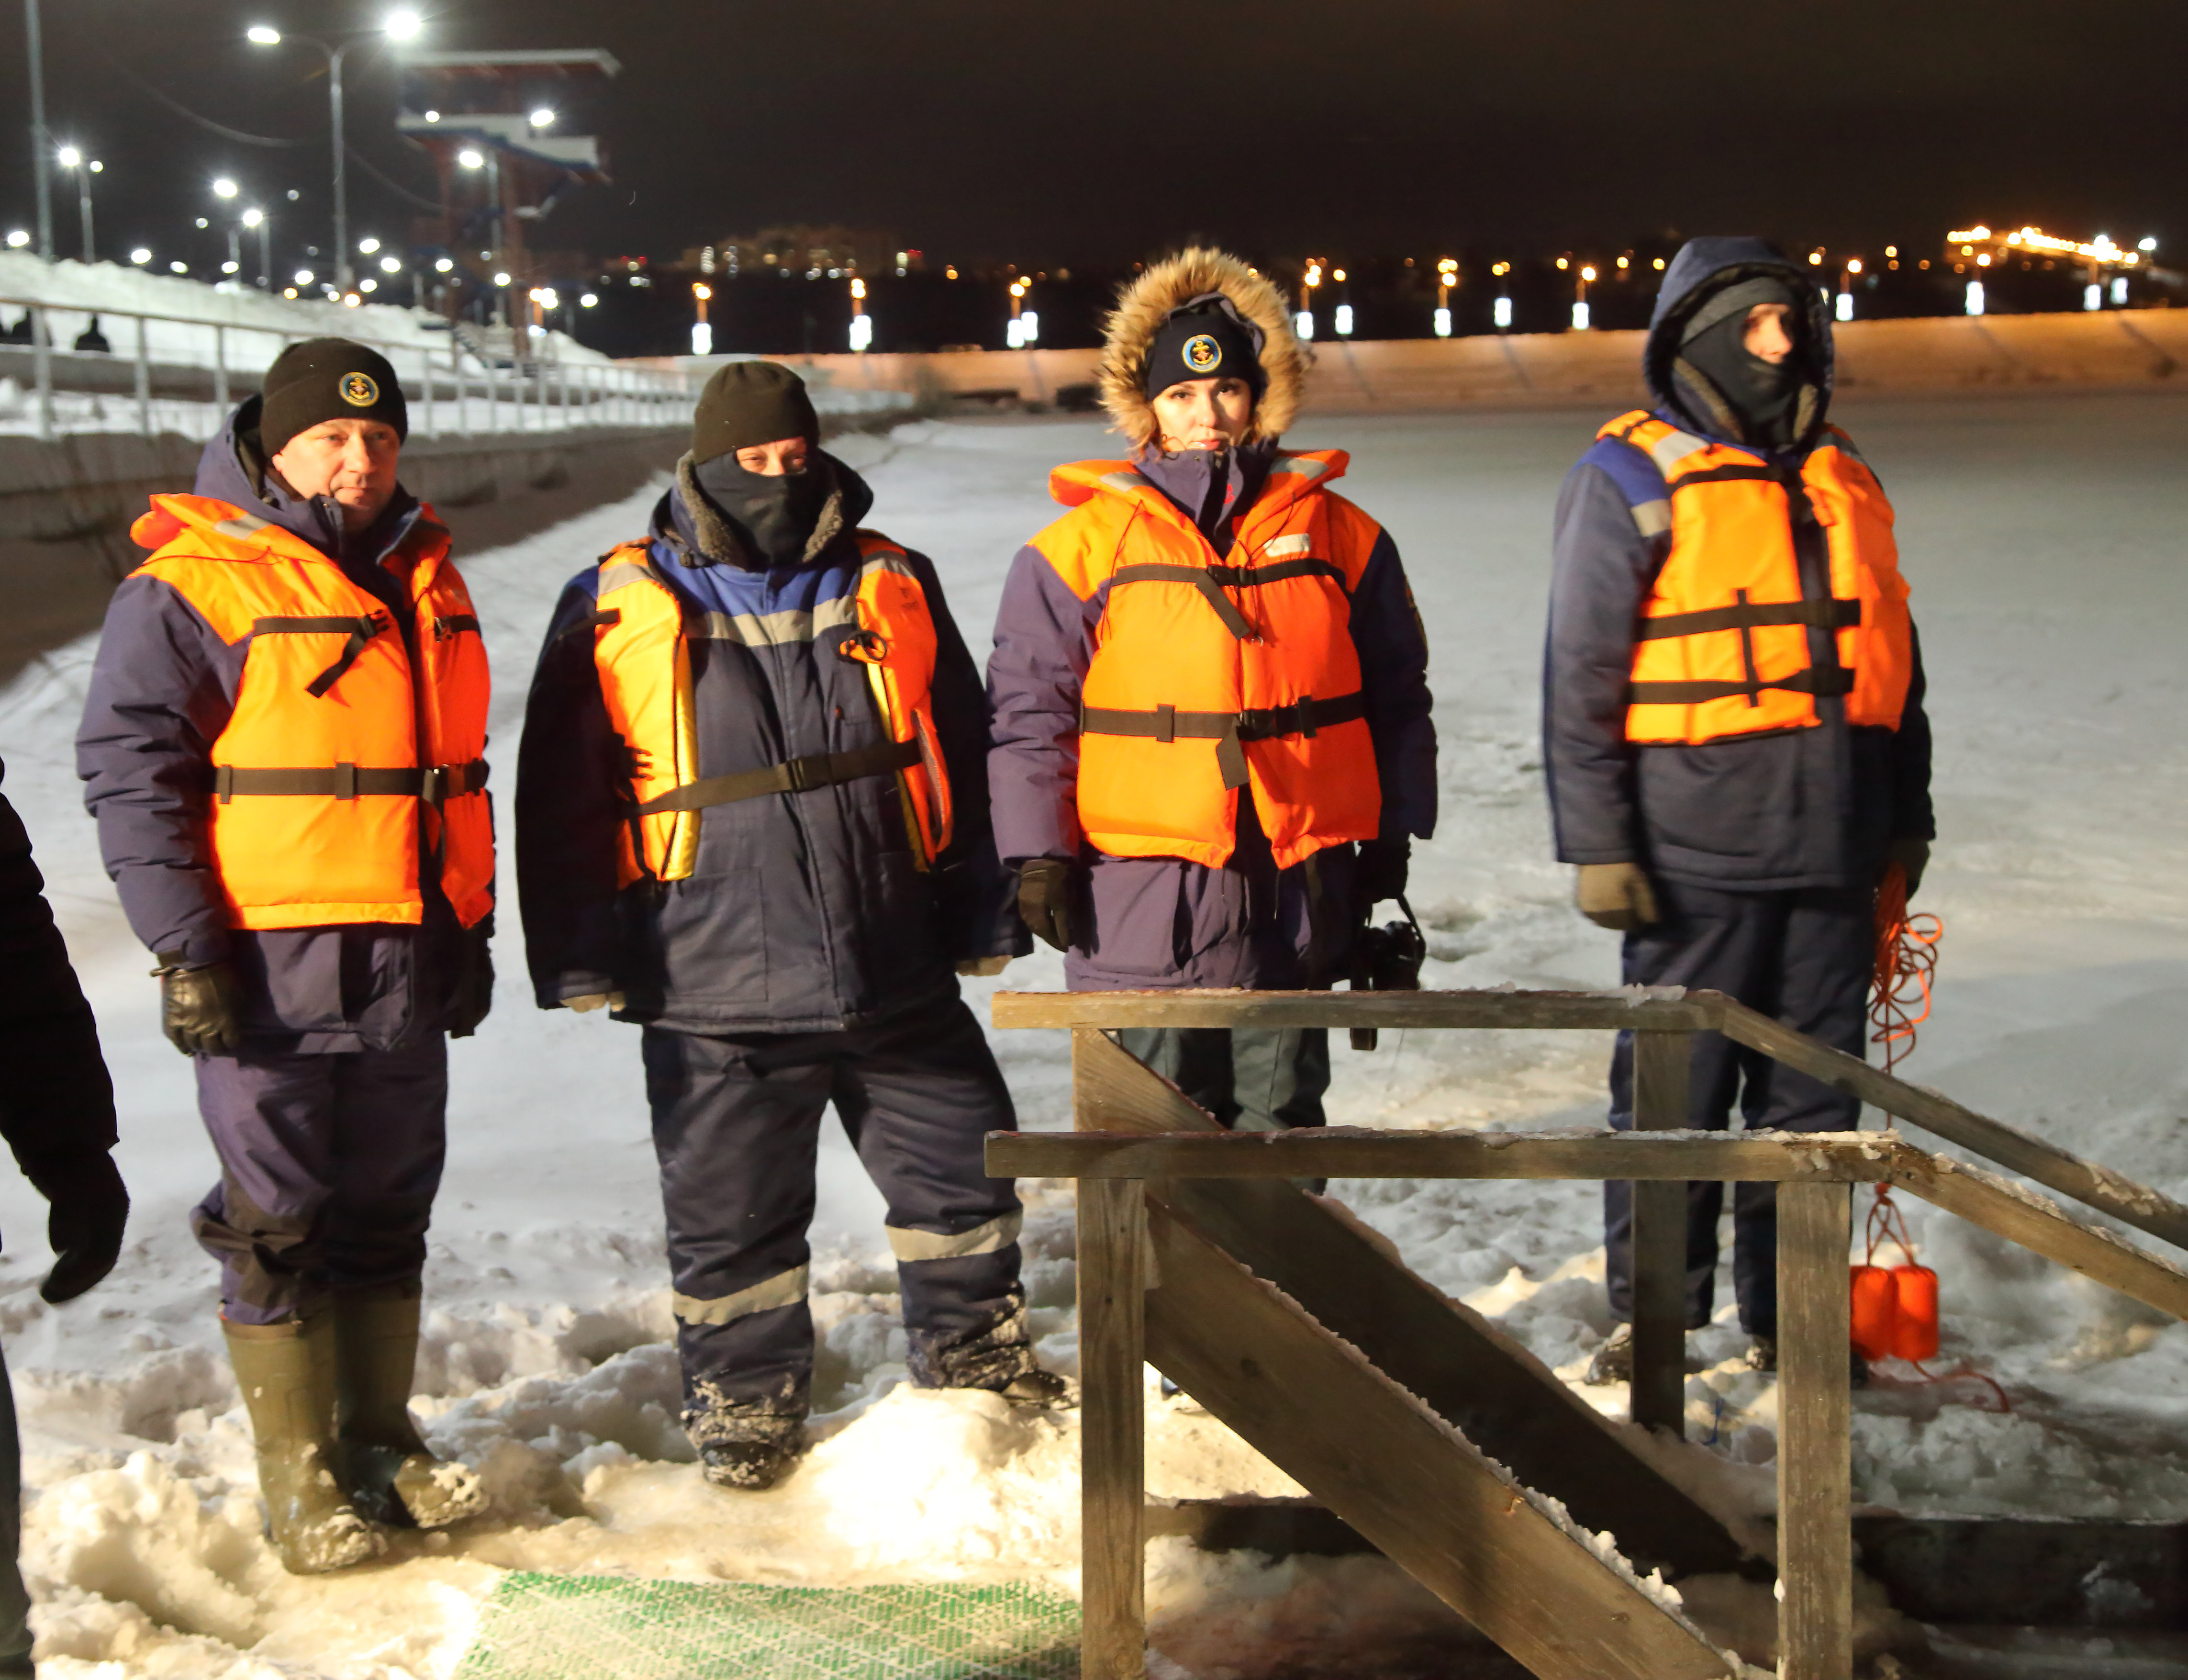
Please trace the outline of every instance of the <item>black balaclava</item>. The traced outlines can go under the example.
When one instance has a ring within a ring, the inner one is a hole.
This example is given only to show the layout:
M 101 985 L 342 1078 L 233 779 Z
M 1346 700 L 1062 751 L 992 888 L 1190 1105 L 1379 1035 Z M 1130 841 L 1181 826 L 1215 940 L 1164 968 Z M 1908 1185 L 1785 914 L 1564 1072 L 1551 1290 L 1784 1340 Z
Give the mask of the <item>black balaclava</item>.
M 693 478 L 706 499 L 755 555 L 770 567 L 795 566 L 803 561 L 833 485 L 833 476 L 816 448 L 809 452 L 804 470 L 778 476 L 758 475 L 739 465 L 734 454 L 725 454 L 693 465 Z
M 1789 448 L 1796 440 L 1799 392 L 1811 381 L 1804 305 L 1786 279 L 1764 274 L 1736 282 L 1711 295 L 1683 328 L 1676 372 L 1691 387 L 1697 382 L 1688 375 L 1698 372 L 1707 388 L 1695 391 L 1706 412 L 1721 404 L 1736 421 L 1739 440 L 1774 448 Z M 1748 314 L 1755 307 L 1780 304 L 1788 308 L 1787 330 L 1794 347 L 1783 361 L 1774 365 L 1745 349 L 1744 342 Z
M 1259 360 L 1264 335 L 1243 317 L 1227 296 L 1215 292 L 1198 295 L 1169 313 L 1148 346 L 1142 376 L 1143 391 L 1150 399 L 1176 383 L 1206 378 L 1235 377 L 1246 382 L 1258 402 L 1266 387 L 1266 377 Z

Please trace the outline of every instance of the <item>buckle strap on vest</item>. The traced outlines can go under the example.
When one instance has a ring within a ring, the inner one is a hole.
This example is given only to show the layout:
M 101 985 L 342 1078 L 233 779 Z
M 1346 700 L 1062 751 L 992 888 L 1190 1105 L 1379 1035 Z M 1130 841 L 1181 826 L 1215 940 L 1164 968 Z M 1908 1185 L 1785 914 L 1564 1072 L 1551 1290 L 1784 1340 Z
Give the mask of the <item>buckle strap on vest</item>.
M 695 810 L 740 802 L 771 794 L 797 792 L 918 767 L 922 761 L 919 744 L 915 741 L 868 747 L 838 753 L 810 755 L 754 770 L 709 777 L 680 787 L 643 803 L 625 803 L 627 815 L 636 817 Z
M 352 667 L 370 640 L 391 625 L 386 613 L 376 612 L 363 617 L 266 617 L 253 621 L 252 634 L 347 633 L 347 640 L 336 662 L 307 685 L 307 691 L 314 698 L 324 697 L 337 680 Z
M 1633 705 L 1692 705 L 1722 698 L 1753 697 L 1767 688 L 1824 696 L 1842 696 L 1852 691 L 1855 673 L 1843 667 L 1830 666 L 1802 671 L 1776 681 L 1683 681 L 1636 682 L 1629 685 L 1628 702 Z
M 1781 603 L 1743 602 L 1733 606 L 1642 618 L 1634 635 L 1637 641 L 1661 640 L 1723 630 L 1768 626 L 1805 626 L 1833 629 L 1858 628 L 1863 620 L 1858 600 L 1836 597 L 1826 600 L 1805 600 Z
M 345 803 L 362 796 L 416 797 L 437 808 L 450 798 L 483 791 L 489 770 L 483 759 L 465 764 L 417 768 L 369 768 L 345 763 L 330 767 L 268 769 L 223 764 L 215 767 L 214 791 L 218 802 L 226 805 L 236 797 L 279 796 L 331 797 Z
M 1166 743 L 1177 739 L 1214 739 L 1219 741 L 1217 757 L 1227 790 L 1243 786 L 1249 777 L 1240 743 L 1294 735 L 1312 738 L 1321 728 L 1366 718 L 1364 694 L 1358 691 L 1325 701 L 1305 696 L 1289 705 L 1232 713 L 1181 711 L 1166 705 L 1147 711 L 1080 708 L 1080 733 L 1147 738 Z
M 1139 582 L 1176 582 L 1190 583 L 1198 589 L 1236 640 L 1254 640 L 1255 631 L 1222 590 L 1227 587 L 1253 587 L 1306 576 L 1328 576 L 1344 584 L 1345 573 L 1328 560 L 1307 558 L 1249 567 L 1215 564 L 1205 567 L 1157 563 L 1133 563 L 1118 568 L 1111 576 L 1112 585 Z

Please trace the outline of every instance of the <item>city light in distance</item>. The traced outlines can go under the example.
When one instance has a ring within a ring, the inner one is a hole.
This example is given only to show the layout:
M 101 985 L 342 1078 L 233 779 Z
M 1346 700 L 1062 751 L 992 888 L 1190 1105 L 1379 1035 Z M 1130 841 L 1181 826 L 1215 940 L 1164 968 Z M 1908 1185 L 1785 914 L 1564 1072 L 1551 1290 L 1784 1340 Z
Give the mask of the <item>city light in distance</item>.
M 1567 270 L 1570 265 L 1567 258 L 1561 257 L 1556 259 L 1555 267 L 1560 271 Z
M 1598 271 L 1592 266 L 1587 266 L 1581 270 L 1581 278 L 1583 282 L 1593 282 L 1598 278 Z
M 1653 267 L 1659 271 L 1664 270 L 1666 266 L 1666 260 L 1661 257 L 1654 259 Z
M 1820 266 L 1824 259 L 1824 253 L 1822 248 L 1818 248 L 1811 251 L 1807 260 L 1812 266 Z
M 226 200 L 236 197 L 239 189 L 232 178 L 223 177 L 215 179 L 211 183 L 211 190 L 216 196 Z
M 200 230 L 204 230 L 209 228 L 210 223 L 207 218 L 201 217 L 195 218 L 195 228 Z
M 1346 271 L 1342 268 L 1337 268 L 1333 271 L 1333 279 L 1339 283 L 1346 280 Z
M 245 211 L 240 219 L 244 226 L 255 228 L 260 225 L 265 219 L 262 211 L 254 206 Z
M 6 237 L 6 245 L 11 249 L 20 249 L 28 245 L 31 237 L 28 232 L 21 229 L 13 229 L 8 232 Z
M 2146 236 L 2139 242 L 2138 251 L 2146 253 L 2154 252 L 2157 247 L 2157 241 L 2154 236 Z
M 178 275 L 187 274 L 189 266 L 182 261 L 177 260 L 170 262 L 169 267 L 170 272 Z
M 596 307 L 598 301 L 597 295 L 589 291 L 581 295 L 579 301 L 580 307 L 589 308 Z
M 1508 262 L 1500 262 L 1492 266 L 1492 275 L 1501 277 L 1508 273 L 1512 265 Z
M 361 299 L 358 293 L 351 292 L 344 295 L 341 301 L 344 307 L 352 308 L 361 307 Z
M 142 266 L 151 262 L 153 254 L 149 248 L 140 246 L 133 249 L 129 254 L 129 260 L 134 265 Z
M 428 110 L 424 114 L 424 120 L 430 123 L 437 123 L 441 121 L 441 113 L 437 110 Z
M 56 161 L 62 167 L 73 169 L 80 166 L 83 161 L 80 149 L 72 144 L 61 146 L 56 153 Z
M 1847 272 L 1850 274 L 1861 274 L 1864 266 L 1861 258 L 1850 258 L 1847 264 Z
M 279 30 L 270 25 L 262 24 L 250 26 L 245 31 L 247 40 L 255 44 L 264 46 L 279 45 L 283 38 Z
M 300 288 L 312 284 L 314 277 L 313 271 L 307 268 L 299 268 L 293 276 L 294 284 Z
M 392 255 L 382 257 L 379 265 L 382 271 L 390 274 L 394 274 L 401 272 L 403 266 L 401 259 Z
M 505 288 L 511 284 L 511 276 L 505 272 L 497 272 L 493 277 L 493 285 L 499 288 Z
M 1622 271 L 1629 268 L 1629 259 L 1623 255 L 1617 258 L 1616 266 Z
M 552 126 L 557 115 L 551 108 L 539 107 L 530 112 L 528 120 L 531 126 L 535 128 L 544 128 Z
M 368 236 L 358 242 L 358 250 L 360 254 L 369 256 L 380 251 L 381 242 L 375 237 Z
M 390 14 L 383 25 L 384 32 L 392 39 L 401 41 L 415 38 L 422 31 L 422 20 L 416 12 L 405 9 Z
M 376 290 L 378 284 L 377 279 L 368 277 L 358 282 L 358 289 L 360 292 L 369 293 Z
M 466 148 L 459 153 L 458 161 L 462 166 L 468 169 L 477 169 L 483 166 L 484 161 L 482 155 L 475 149 Z

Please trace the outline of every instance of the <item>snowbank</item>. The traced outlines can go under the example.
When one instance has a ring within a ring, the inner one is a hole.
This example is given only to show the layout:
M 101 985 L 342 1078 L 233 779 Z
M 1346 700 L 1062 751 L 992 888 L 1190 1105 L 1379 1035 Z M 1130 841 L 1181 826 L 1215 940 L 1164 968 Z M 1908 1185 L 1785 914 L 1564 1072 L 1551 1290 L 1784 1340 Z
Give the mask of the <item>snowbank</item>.
M 156 1035 L 148 961 L 121 923 L 78 805 L 68 751 L 89 649 L 79 643 L 36 665 L 0 699 L 0 748 L 101 1022 L 123 1100 L 122 1164 L 138 1201 L 128 1254 L 107 1286 L 68 1309 L 37 1302 L 42 1218 L 28 1187 L 0 1172 L 0 1321 L 26 1432 L 29 1566 L 53 1674 L 389 1680 L 449 1673 L 497 1572 L 511 1567 L 800 1582 L 1028 1579 L 1070 1587 L 1077 1568 L 1076 1414 L 1017 1415 L 985 1397 L 910 1391 L 879 1205 L 838 1133 L 824 1145 L 815 1277 L 823 1439 L 780 1490 L 733 1497 L 700 1483 L 679 1432 L 658 1209 L 633 1033 L 528 1004 L 514 916 L 505 918 L 498 1014 L 454 1056 L 451 1160 L 433 1234 L 419 1412 L 431 1438 L 486 1476 L 495 1513 L 448 1536 L 403 1539 L 381 1564 L 324 1581 L 282 1576 L 260 1541 L 247 1437 L 217 1340 L 212 1273 L 183 1221 L 213 1173 L 183 1063 Z M 1923 900 L 1948 923 L 1937 1009 L 1910 1070 L 1919 1079 L 2171 1191 L 2188 1194 L 2188 882 L 2174 865 L 2188 798 L 2174 704 L 2188 580 L 2171 558 L 2188 514 L 2188 401 L 2151 397 L 1897 408 L 1845 417 L 1892 488 L 1930 668 L 1944 838 Z M 1569 910 L 1566 872 L 1548 861 L 1533 713 L 1549 506 L 1592 422 L 1544 416 L 1315 423 L 1299 439 L 1356 450 L 1349 490 L 1397 536 L 1434 643 L 1445 820 L 1418 855 L 1412 898 L 1430 927 L 1430 985 L 1600 986 L 1616 978 L 1614 944 Z M 1909 1224 L 1944 1283 L 1945 1372 L 1965 1360 L 2005 1384 L 2010 1415 L 1980 1383 L 1928 1384 L 1893 1365 L 1855 1403 L 1858 1497 L 1909 1510 L 2188 1517 L 2188 1332 L 1919 1205 Z M 1193 1673 L 1260 1673 L 1342 1649 L 1349 1672 L 1464 1671 L 1465 1636 L 1452 1617 L 1379 1560 L 1215 1559 L 1167 1540 L 1149 1551 L 1157 1644 Z M 1342 1182 L 1332 1189 L 1439 1287 L 1487 1312 L 1571 1379 L 1604 1331 L 1597 1189 L 1591 1184 Z M 934 555 L 976 647 L 1015 547 L 1050 517 L 1043 470 L 1114 446 L 1091 424 L 916 426 L 837 446 L 873 477 L 881 527 Z M 1332 1119 L 1356 1125 L 1515 1129 L 1597 1122 L 1606 1044 L 1589 1034 L 1405 1034 L 1363 1057 L 1339 1046 Z M 539 630 L 564 578 L 640 524 L 651 492 L 467 564 L 499 679 L 493 752 L 507 764 Z M 1775 1388 L 1744 1366 L 1725 1289 L 1688 1391 L 1695 1446 L 1666 1450 L 1674 1474 L 1733 1517 L 1767 1515 L 1773 1502 Z M 1150 1401 L 1150 1491 L 1178 1497 L 1300 1491 L 1187 1401 Z M 1029 1185 L 1028 1274 L 1045 1355 L 1074 1367 L 1069 1193 Z M 1066 1124 L 1069 1054 L 1063 1034 L 995 1035 L 1027 1125 Z M 1689 1611 L 1724 1640 L 1756 1607 L 1682 1583 Z M 1057 986 L 1061 964 L 1046 952 L 1012 966 L 1012 988 Z M 1580 1390 L 1616 1416 L 1622 1390 Z

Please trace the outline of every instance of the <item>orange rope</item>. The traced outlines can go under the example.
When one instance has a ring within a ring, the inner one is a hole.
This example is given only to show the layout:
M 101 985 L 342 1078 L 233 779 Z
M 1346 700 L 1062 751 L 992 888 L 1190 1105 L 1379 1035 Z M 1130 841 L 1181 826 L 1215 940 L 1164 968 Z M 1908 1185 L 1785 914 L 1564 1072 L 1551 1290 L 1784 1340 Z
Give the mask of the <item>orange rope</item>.
M 1896 862 L 1888 867 L 1877 892 L 1875 957 L 1870 1014 L 1873 1042 L 1882 1046 L 1885 1069 L 1891 1072 L 1898 1058 L 1914 1049 L 1917 1027 L 1926 1020 L 1931 1011 L 1932 979 L 1943 929 L 1941 918 L 1929 912 L 1909 916 L 1904 867 Z

